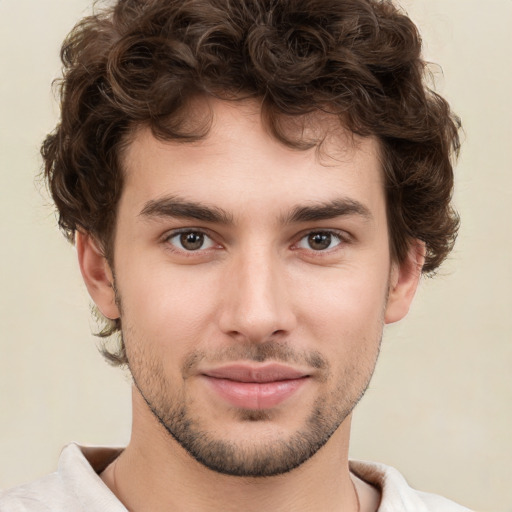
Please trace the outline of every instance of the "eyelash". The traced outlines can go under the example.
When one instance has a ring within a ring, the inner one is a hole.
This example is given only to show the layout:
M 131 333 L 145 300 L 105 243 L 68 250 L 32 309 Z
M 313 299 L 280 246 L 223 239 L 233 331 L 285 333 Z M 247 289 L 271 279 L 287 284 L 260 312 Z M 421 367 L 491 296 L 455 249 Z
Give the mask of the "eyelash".
M 321 250 L 317 250 L 305 248 L 305 249 L 315 256 L 320 256 L 331 253 L 337 250 L 340 246 L 349 243 L 348 235 L 346 233 L 338 231 L 326 229 L 327 230 L 311 230 L 301 235 L 297 242 L 295 242 L 294 247 L 298 248 L 298 244 L 307 238 L 316 235 L 327 235 L 333 238 L 337 239 L 338 243 L 333 247 L 328 248 Z
M 200 248 L 196 250 L 187 250 L 183 248 L 175 247 L 171 242 L 172 239 L 181 236 L 179 235 L 195 234 L 199 234 L 212 241 L 212 245 L 219 245 L 214 242 L 213 237 L 209 233 L 204 230 L 196 228 L 185 228 L 181 229 L 175 230 L 170 233 L 166 234 L 163 241 L 172 252 L 177 252 L 188 257 L 192 256 L 196 256 L 202 252 L 208 251 L 211 247 L 204 249 Z
M 163 241 L 168 247 L 171 250 L 187 257 L 192 257 L 210 250 L 220 246 L 207 231 L 197 228 L 183 228 L 171 232 L 165 235 Z M 299 250 L 298 244 L 305 239 L 313 235 L 328 235 L 338 240 L 338 243 L 333 247 L 322 250 L 318 250 L 303 248 L 314 256 L 321 256 L 337 250 L 341 246 L 349 243 L 350 239 L 348 234 L 340 231 L 325 229 L 321 230 L 310 230 L 299 235 L 296 242 L 293 243 L 292 250 Z M 172 239 L 185 234 L 198 234 L 207 238 L 211 241 L 212 247 L 207 247 L 206 249 L 200 248 L 196 250 L 188 250 L 176 247 L 171 243 Z

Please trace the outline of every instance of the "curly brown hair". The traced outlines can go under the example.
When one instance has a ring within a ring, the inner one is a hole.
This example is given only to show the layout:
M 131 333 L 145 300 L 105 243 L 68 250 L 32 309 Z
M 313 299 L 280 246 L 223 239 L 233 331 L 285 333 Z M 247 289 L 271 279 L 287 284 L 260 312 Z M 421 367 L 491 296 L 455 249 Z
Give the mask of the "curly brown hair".
M 407 16 L 387 0 L 118 0 L 115 6 L 86 17 L 76 25 L 65 40 L 61 52 L 64 69 L 61 84 L 61 122 L 42 144 L 46 178 L 59 213 L 59 225 L 71 242 L 77 229 L 91 233 L 100 243 L 108 260 L 113 263 L 112 237 L 116 219 L 116 208 L 124 182 L 119 158 L 136 126 L 147 124 L 158 138 L 193 142 L 207 135 L 209 124 L 194 123 L 187 108 L 194 96 L 203 95 L 229 100 L 256 98 L 261 102 L 263 118 L 273 136 L 288 146 L 303 149 L 319 143 L 291 136 L 284 120 L 306 118 L 317 111 L 335 113 L 344 127 L 361 136 L 375 136 L 380 142 L 384 171 L 392 258 L 403 262 L 412 238 L 424 241 L 427 250 L 423 272 L 433 273 L 454 246 L 459 220 L 450 203 L 453 186 L 452 157 L 458 155 L 460 123 L 445 100 L 427 86 L 427 66 L 421 56 L 421 40 L 417 28 Z M 122 341 L 118 353 L 104 353 L 115 364 L 126 363 Z M 103 336 L 121 330 L 119 319 L 102 331 Z

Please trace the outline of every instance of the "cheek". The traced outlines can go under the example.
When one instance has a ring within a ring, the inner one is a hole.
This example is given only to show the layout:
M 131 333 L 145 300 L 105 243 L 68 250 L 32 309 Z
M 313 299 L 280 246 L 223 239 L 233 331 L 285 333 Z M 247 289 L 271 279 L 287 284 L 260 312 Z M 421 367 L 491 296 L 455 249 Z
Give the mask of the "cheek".
M 382 288 L 376 289 L 372 287 L 373 293 L 366 293 L 358 286 L 350 286 L 347 282 L 346 286 L 338 286 L 337 290 L 330 294 L 329 298 L 323 301 L 323 305 L 312 316 L 312 336 L 319 350 L 330 360 L 334 379 L 333 383 L 337 386 L 341 385 L 346 394 L 350 388 L 357 394 L 367 385 L 367 380 L 371 377 L 379 353 L 383 330 L 384 320 L 385 296 Z
M 387 275 L 385 271 L 374 272 L 361 269 L 352 268 L 337 272 L 317 282 L 315 286 L 310 286 L 303 289 L 301 314 L 302 318 L 301 324 L 313 332 L 308 333 L 317 339 L 319 344 L 328 344 L 333 345 L 335 350 L 344 354 L 353 350 L 361 351 L 361 344 L 370 347 L 378 346 L 383 325 L 387 291 Z
M 142 268 L 133 261 L 118 277 L 119 282 L 118 289 L 121 300 L 124 327 L 143 335 L 145 343 L 162 353 L 182 353 L 196 347 L 197 341 L 208 337 L 208 333 L 204 331 L 211 325 L 215 309 L 215 301 L 219 291 L 215 289 L 214 275 L 208 278 L 195 268 L 182 269 L 178 272 L 171 266 L 149 266 Z

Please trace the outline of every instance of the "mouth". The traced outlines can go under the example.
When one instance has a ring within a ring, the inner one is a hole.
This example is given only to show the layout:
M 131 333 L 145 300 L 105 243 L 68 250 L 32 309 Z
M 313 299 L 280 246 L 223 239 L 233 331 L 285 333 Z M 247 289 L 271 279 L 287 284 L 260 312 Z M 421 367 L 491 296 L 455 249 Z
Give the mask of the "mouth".
M 270 409 L 282 403 L 296 393 L 310 378 L 309 374 L 285 365 L 279 364 L 254 365 L 244 364 L 233 364 L 217 368 L 211 369 L 204 372 L 200 375 L 219 397 L 231 405 L 241 409 L 255 410 Z

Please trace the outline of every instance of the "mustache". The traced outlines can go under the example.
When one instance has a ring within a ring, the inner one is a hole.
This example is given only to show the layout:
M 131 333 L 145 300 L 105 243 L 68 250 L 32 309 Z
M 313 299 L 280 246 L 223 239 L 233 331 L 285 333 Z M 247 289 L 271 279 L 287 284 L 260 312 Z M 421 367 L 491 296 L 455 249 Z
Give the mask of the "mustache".
M 214 363 L 223 363 L 241 361 L 249 361 L 261 363 L 269 361 L 293 364 L 301 364 L 317 370 L 328 371 L 330 366 L 328 361 L 319 351 L 300 351 L 294 348 L 287 343 L 271 341 L 255 344 L 246 344 L 242 343 L 210 351 L 200 350 L 190 353 L 185 359 L 182 366 L 182 371 L 184 376 L 188 375 L 203 362 Z

